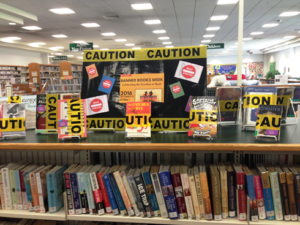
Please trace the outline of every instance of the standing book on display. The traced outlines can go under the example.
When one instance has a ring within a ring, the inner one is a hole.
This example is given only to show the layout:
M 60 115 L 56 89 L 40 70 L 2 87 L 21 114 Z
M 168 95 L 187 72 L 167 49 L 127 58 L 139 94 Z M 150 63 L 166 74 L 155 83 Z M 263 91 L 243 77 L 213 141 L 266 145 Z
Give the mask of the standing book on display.
M 210 96 L 192 96 L 191 99 L 190 110 L 189 125 L 188 136 L 193 136 L 191 137 L 200 136 L 198 137 L 204 136 L 202 137 L 216 138 L 217 136 L 217 131 L 218 109 L 218 97 Z
M 277 87 L 277 105 L 281 105 L 283 107 L 282 114 L 281 122 L 286 122 L 287 114 L 288 109 L 291 104 L 290 99 L 292 100 L 295 91 L 295 87 L 289 86 L 285 86 L 281 87 Z
M 257 119 L 258 109 L 259 105 L 276 105 L 277 97 L 277 88 L 275 87 L 245 87 L 244 92 L 245 92 L 243 98 L 243 120 L 242 129 L 245 130 L 249 130 L 254 131 L 255 129 Z
M 218 96 L 219 104 L 220 116 L 219 121 L 226 122 L 232 121 L 233 122 L 237 122 L 239 118 L 239 111 L 240 103 L 242 95 L 242 88 L 240 87 L 217 87 L 216 92 L 217 90 L 216 96 Z

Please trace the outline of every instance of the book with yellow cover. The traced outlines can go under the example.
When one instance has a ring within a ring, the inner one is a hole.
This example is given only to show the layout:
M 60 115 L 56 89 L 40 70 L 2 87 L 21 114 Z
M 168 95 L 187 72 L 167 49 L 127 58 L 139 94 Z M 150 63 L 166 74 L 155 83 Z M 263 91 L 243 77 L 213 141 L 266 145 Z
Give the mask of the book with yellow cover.
M 193 168 L 189 168 L 188 170 L 188 174 L 189 180 L 190 190 L 192 198 L 194 209 L 196 220 L 200 220 L 200 210 L 199 205 L 198 198 L 197 194 L 195 181 Z
M 221 194 L 222 212 L 222 218 L 228 218 L 229 213 L 228 200 L 228 192 L 227 175 L 227 171 L 225 165 L 222 163 L 218 163 L 217 166 L 220 174 L 221 188 Z

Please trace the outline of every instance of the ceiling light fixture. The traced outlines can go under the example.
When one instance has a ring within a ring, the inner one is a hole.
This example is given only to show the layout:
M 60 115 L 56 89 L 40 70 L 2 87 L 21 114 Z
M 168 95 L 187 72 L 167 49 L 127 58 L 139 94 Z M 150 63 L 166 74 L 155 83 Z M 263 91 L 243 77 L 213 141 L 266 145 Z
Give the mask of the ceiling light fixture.
M 250 35 L 260 35 L 264 33 L 265 32 L 254 32 L 250 33 Z
M 135 46 L 135 44 L 131 43 L 127 43 L 129 44 L 125 44 L 125 46 Z
M 137 49 L 141 49 L 141 47 L 133 47 L 132 49 L 139 50 Z
M 101 33 L 101 35 L 106 36 L 115 36 L 116 34 L 112 32 L 107 32 L 105 33 Z
M 25 26 L 21 28 L 24 28 L 22 29 L 31 30 L 39 30 L 43 29 L 37 26 Z
M 132 9 L 135 10 L 148 10 L 153 9 L 152 4 L 150 3 L 143 3 L 139 4 L 131 4 Z
M 162 44 L 168 44 L 166 45 L 171 44 L 172 44 L 172 42 L 162 42 Z
M 110 50 L 107 48 L 102 48 L 99 50 Z
M 158 37 L 159 40 L 169 40 L 171 38 L 167 37 Z
M 161 21 L 159 20 L 145 20 L 144 23 L 150 25 L 157 24 L 161 24 Z
M 55 47 L 51 47 L 50 50 L 57 51 L 60 49 L 61 49 L 65 48 L 61 46 L 57 46 Z
M 29 43 L 28 45 L 32 47 L 40 47 L 40 45 L 45 45 L 45 43 L 41 42 L 35 42 L 33 43 Z
M 287 39 L 291 39 L 297 37 L 295 36 L 286 36 L 283 38 Z
M 5 37 L 7 38 L 2 38 L 1 41 L 4 42 L 10 43 L 14 43 L 14 40 L 19 40 L 22 38 L 16 37 Z
M 67 55 L 67 57 L 74 57 L 74 55 Z
M 240 0 L 220 0 L 216 3 L 219 5 L 234 4 L 235 4 Z
M 52 12 L 52 13 L 59 14 L 71 14 L 76 13 L 74 11 L 68 8 L 56 8 L 48 10 Z
M 87 28 L 94 27 L 100 27 L 100 25 L 96 23 L 82 23 L 81 25 L 85 27 L 89 27 Z
M 156 33 L 166 33 L 166 30 L 154 30 L 151 32 Z
M 62 55 L 62 53 L 55 53 L 55 55 Z
M 80 56 L 76 58 L 80 59 L 84 59 L 83 58 L 82 56 Z
M 213 16 L 211 17 L 211 21 L 213 21 L 226 20 L 228 17 L 228 15 L 222 15 L 218 16 Z
M 205 38 L 212 37 L 216 36 L 213 34 L 209 34 L 207 35 L 202 36 Z
M 51 56 L 47 56 L 50 57 L 54 57 L 52 54 Z
M 212 41 L 210 40 L 203 40 L 200 42 L 204 43 L 208 43 Z
M 57 35 L 52 35 L 52 37 L 59 38 L 66 38 L 67 36 L 63 34 L 55 34 Z
M 73 41 L 73 43 L 76 43 L 85 44 L 86 42 L 82 40 L 76 40 L 78 41 Z
M 9 23 L 9 25 L 16 25 L 16 23 L 11 23 L 13 22 Z
M 93 45 L 93 48 L 98 48 L 100 46 L 98 45 Z
M 167 48 L 173 48 L 175 46 L 171 45 L 169 46 L 164 46 Z
M 209 31 L 219 30 L 221 28 L 219 27 L 207 27 L 206 30 Z
M 126 42 L 128 40 L 124 39 L 115 39 L 116 42 Z
M 292 12 L 284 12 L 279 15 L 279 17 L 286 17 L 295 16 L 300 14 L 300 12 L 296 11 Z
M 243 38 L 244 41 L 248 41 L 254 39 L 252 38 Z
M 271 23 L 267 24 L 265 24 L 261 27 L 274 27 L 280 25 L 277 23 Z

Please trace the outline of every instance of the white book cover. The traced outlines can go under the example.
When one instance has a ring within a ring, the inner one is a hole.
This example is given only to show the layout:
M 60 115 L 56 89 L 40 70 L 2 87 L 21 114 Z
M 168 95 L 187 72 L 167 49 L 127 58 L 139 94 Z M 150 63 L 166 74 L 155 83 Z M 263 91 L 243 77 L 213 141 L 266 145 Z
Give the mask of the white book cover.
M 26 129 L 35 129 L 36 125 L 36 95 L 23 95 L 25 96 L 21 96 L 21 102 L 25 104 L 25 118 L 26 116 L 25 125 Z
M 2 173 L 3 182 L 4 192 L 5 206 L 7 210 L 9 210 L 13 209 L 12 202 L 11 190 L 9 174 L 9 168 L 7 167 L 1 169 Z

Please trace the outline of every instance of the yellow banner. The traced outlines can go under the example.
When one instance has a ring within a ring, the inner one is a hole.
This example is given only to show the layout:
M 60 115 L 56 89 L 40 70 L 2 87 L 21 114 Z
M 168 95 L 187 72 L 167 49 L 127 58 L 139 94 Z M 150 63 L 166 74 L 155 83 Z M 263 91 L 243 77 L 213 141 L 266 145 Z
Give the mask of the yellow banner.
M 83 108 L 82 101 L 80 100 L 76 100 L 70 99 L 72 100 L 68 100 L 67 106 L 68 104 L 68 128 L 69 136 L 80 135 L 80 136 L 84 134 L 84 124 Z
M 0 119 L 0 132 L 6 132 L 21 131 L 25 131 L 25 118 L 23 117 L 19 118 L 6 118 Z
M 127 122 L 126 120 L 127 127 L 142 127 L 151 126 L 151 124 L 149 122 L 150 114 L 142 114 L 134 115 L 130 114 L 126 116 L 126 118 Z
M 190 110 L 190 116 L 189 118 L 190 124 L 217 124 L 217 120 L 218 112 L 217 110 Z
M 130 49 L 122 49 L 100 50 L 84 50 L 84 57 L 83 62 L 87 62 L 120 61 L 138 61 L 161 60 L 185 59 L 202 58 L 206 58 L 207 56 L 206 46 L 193 46 L 189 47 L 185 47 L 163 48 L 145 48 L 136 50 Z
M 58 101 L 59 99 L 57 94 L 47 94 L 46 97 L 46 127 L 47 133 L 58 133 Z M 55 130 L 57 131 L 54 131 Z
M 172 131 L 188 131 L 189 125 L 189 120 L 186 118 L 150 118 L 151 127 L 151 131 L 163 131 L 167 130 Z M 99 128 L 103 129 L 107 129 L 107 128 L 116 130 L 117 131 L 125 131 L 126 119 L 127 118 L 87 118 L 87 126 L 88 130 L 91 130 Z
M 269 130 L 267 129 L 274 130 L 280 130 L 281 119 L 281 115 L 264 115 L 258 114 L 257 119 L 256 125 L 256 129 L 264 129 Z
M 21 103 L 21 96 L 9 96 L 8 99 L 8 103 Z
M 228 111 L 238 111 L 239 107 L 239 100 L 219 100 L 220 110 L 221 112 Z
M 285 107 L 286 107 L 289 99 L 292 99 L 293 95 L 292 93 L 291 95 L 287 95 L 277 96 L 277 105 L 281 105 Z M 290 103 L 288 106 L 289 108 Z
M 243 108 L 258 108 L 260 104 L 261 105 L 276 105 L 277 97 L 276 95 L 271 95 L 267 94 L 263 95 L 264 94 L 261 94 L 257 95 L 244 95 L 243 100 Z

